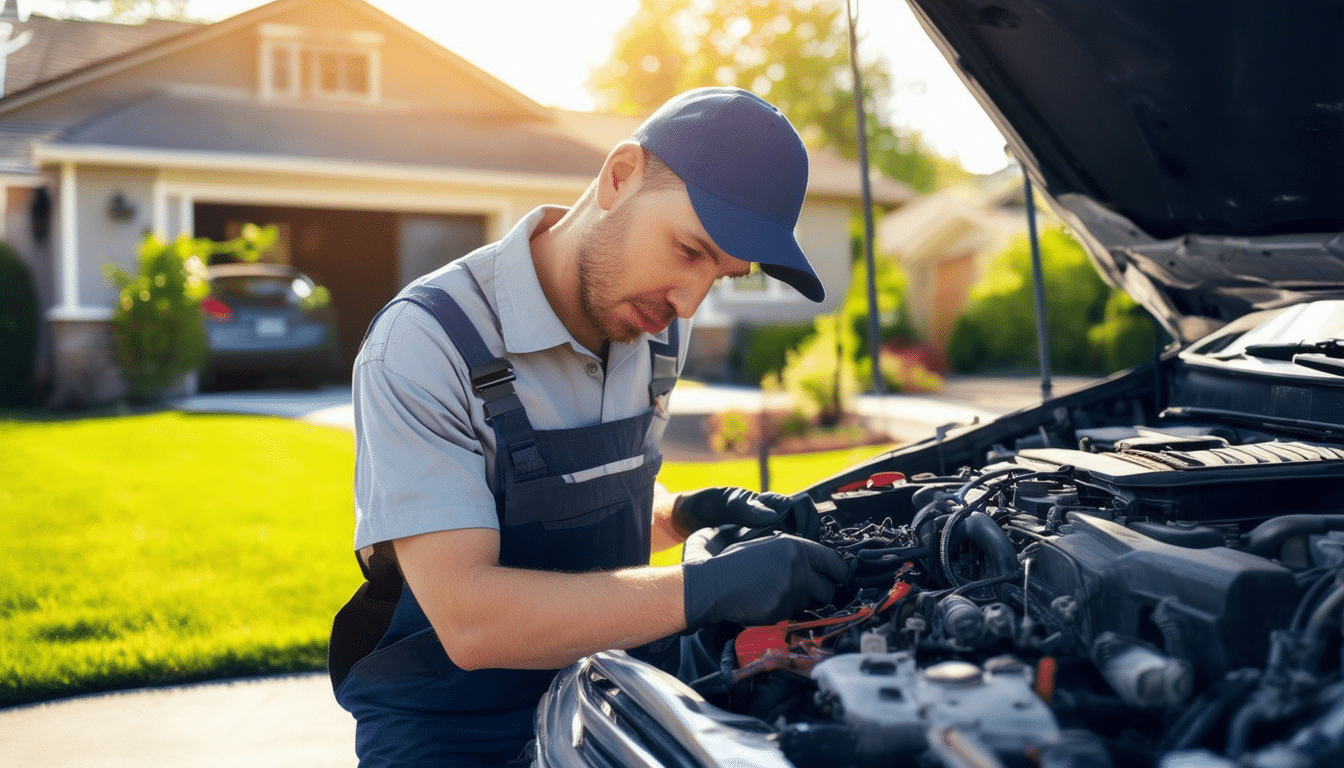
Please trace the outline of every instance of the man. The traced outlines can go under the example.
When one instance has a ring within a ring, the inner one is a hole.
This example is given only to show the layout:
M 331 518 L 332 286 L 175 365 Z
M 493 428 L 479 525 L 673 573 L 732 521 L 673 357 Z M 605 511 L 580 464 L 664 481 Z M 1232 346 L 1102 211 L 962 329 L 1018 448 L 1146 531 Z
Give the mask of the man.
M 675 544 L 696 528 L 724 524 L 766 525 L 783 516 L 782 497 L 723 487 L 654 500 L 668 395 L 683 361 L 691 316 L 717 279 L 748 274 L 752 262 L 819 302 L 824 290 L 791 233 L 806 190 L 807 155 L 795 131 L 774 107 L 742 89 L 706 88 L 673 98 L 609 154 L 599 175 L 571 209 L 544 207 L 529 213 L 506 237 L 414 282 L 375 319 L 354 368 L 357 446 L 355 543 L 370 579 L 334 622 L 331 665 L 338 701 L 356 716 L 360 765 L 486 765 L 506 763 L 531 737 L 534 708 L 558 668 L 599 649 L 631 649 L 724 620 L 750 625 L 780 621 L 813 601 L 825 603 L 847 572 L 839 556 L 817 543 L 786 535 L 761 538 L 684 566 L 648 567 L 649 554 Z

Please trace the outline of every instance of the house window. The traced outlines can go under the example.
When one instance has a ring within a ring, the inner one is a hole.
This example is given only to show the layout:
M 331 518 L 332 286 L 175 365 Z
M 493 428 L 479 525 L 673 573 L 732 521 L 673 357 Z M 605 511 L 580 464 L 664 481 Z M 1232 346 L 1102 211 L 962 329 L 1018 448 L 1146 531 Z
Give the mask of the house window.
M 300 69 L 300 48 L 295 44 L 277 44 L 270 46 L 267 58 L 269 82 L 269 88 L 265 88 L 271 97 L 294 98 L 299 97 L 301 84 Z
M 383 37 L 378 32 L 314 30 L 286 25 L 266 24 L 259 27 L 260 49 L 259 89 L 264 99 L 286 99 L 307 98 L 376 102 L 380 97 L 380 47 Z
M 313 51 L 313 81 L 315 95 L 328 98 L 356 99 L 365 100 L 369 99 L 371 82 L 370 77 L 370 54 L 365 52 L 353 52 L 326 50 Z

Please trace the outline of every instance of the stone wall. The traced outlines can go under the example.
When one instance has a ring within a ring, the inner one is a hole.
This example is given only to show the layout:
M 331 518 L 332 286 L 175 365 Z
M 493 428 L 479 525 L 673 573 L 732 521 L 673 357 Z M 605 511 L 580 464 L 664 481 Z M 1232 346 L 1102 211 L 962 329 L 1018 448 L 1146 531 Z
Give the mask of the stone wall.
M 110 321 L 70 321 L 52 320 L 49 325 L 51 344 L 51 391 L 48 404 L 61 409 L 76 409 L 119 400 L 127 395 L 116 361 Z

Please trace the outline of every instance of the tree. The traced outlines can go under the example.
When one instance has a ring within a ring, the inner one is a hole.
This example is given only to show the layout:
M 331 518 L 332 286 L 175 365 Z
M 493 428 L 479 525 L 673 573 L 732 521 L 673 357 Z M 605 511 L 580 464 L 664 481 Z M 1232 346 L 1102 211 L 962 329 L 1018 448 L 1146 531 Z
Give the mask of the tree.
M 829 147 L 850 160 L 857 157 L 857 137 L 844 3 L 837 0 L 641 0 L 639 9 L 618 33 L 613 58 L 595 71 L 588 85 L 600 109 L 626 115 L 647 115 L 675 94 L 694 87 L 715 85 L 743 87 L 773 102 L 794 123 L 809 148 Z M 947 171 L 946 162 L 933 159 L 914 133 L 899 133 L 882 123 L 870 110 L 867 116 L 870 158 L 879 171 L 923 192 L 933 188 Z M 880 59 L 861 68 L 867 105 L 884 104 L 892 88 L 892 77 Z
M 98 2 L 90 3 L 85 0 L 64 0 L 65 10 L 64 16 L 130 23 L 140 22 L 149 19 L 160 19 L 182 21 L 191 20 L 186 11 L 190 0 L 102 0 Z

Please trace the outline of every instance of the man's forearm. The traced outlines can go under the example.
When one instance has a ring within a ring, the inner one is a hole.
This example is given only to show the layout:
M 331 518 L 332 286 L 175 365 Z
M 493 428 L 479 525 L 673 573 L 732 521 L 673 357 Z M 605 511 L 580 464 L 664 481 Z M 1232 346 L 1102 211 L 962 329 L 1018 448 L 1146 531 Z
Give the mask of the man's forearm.
M 607 572 L 565 573 L 504 568 L 494 564 L 488 548 L 497 545 L 497 533 L 482 528 L 400 539 L 395 544 L 406 578 L 450 658 L 463 669 L 493 668 L 553 669 L 600 650 L 636 647 L 685 629 L 685 620 L 681 567 L 635 568 Z

